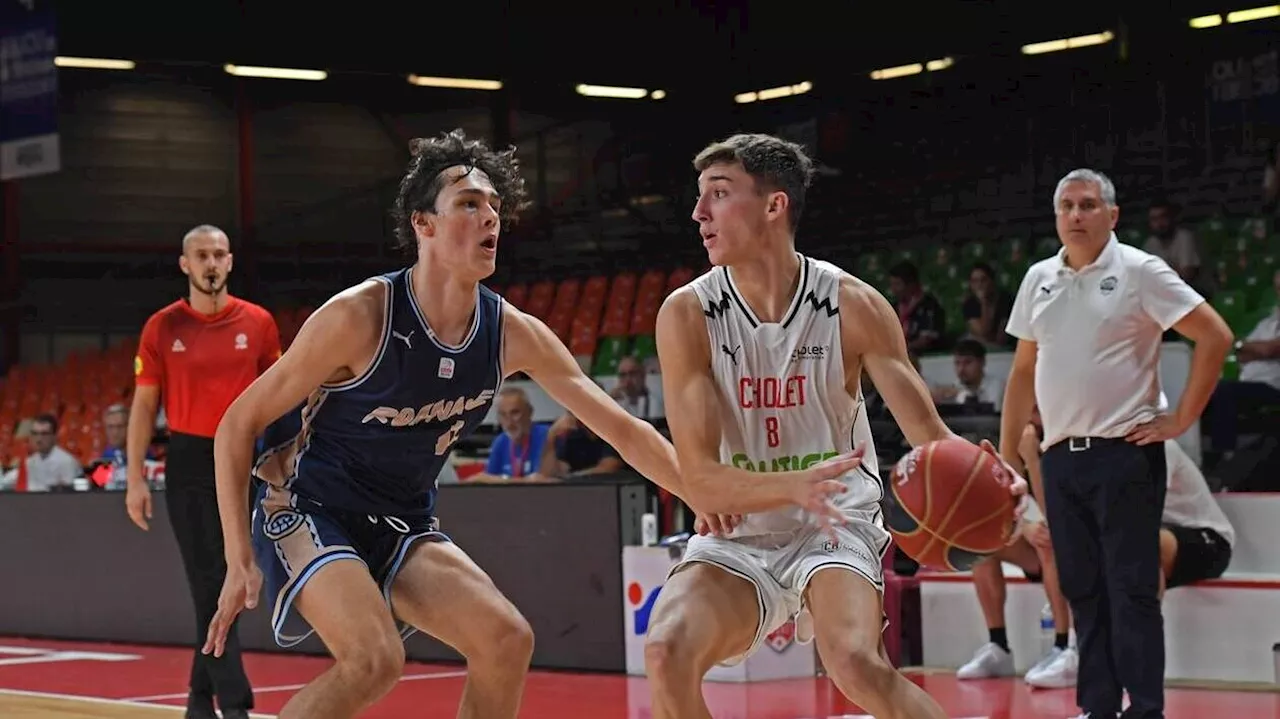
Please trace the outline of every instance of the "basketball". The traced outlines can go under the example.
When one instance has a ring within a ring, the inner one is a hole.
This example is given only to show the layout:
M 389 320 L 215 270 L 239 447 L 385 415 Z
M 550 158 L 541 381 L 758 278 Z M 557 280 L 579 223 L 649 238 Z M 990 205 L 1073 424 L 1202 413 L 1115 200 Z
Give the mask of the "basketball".
M 980 560 L 1004 547 L 1011 537 L 1015 521 L 1016 499 L 1009 493 L 1010 475 L 1003 463 L 990 453 L 965 440 L 953 438 L 937 441 L 916 447 L 899 461 L 891 473 L 888 528 L 902 550 L 926 568 L 948 571 L 966 571 Z

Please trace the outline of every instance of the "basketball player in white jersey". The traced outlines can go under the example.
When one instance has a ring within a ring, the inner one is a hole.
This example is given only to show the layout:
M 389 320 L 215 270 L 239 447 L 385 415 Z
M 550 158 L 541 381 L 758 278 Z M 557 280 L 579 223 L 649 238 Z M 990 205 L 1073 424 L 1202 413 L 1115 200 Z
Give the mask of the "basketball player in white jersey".
M 765 636 L 794 616 L 801 641 L 815 637 L 824 666 L 841 693 L 880 719 L 946 716 L 935 701 L 896 671 L 883 654 L 882 559 L 890 544 L 879 504 L 884 495 L 859 383 L 864 366 L 913 446 L 954 436 L 937 414 L 927 388 L 909 360 L 901 323 L 887 301 L 874 289 L 830 264 L 796 254 L 794 239 L 813 165 L 800 146 L 766 135 L 737 135 L 703 149 L 694 159 L 700 193 L 693 213 L 714 269 L 669 296 L 658 315 L 657 338 L 668 418 L 686 489 L 695 503 L 746 516 L 728 536 L 694 536 L 659 596 L 646 640 L 646 669 L 652 689 L 654 719 L 694 719 L 711 717 L 701 694 L 701 678 L 717 663 L 734 664 L 755 651 Z M 861 465 L 838 480 L 843 487 L 828 497 L 825 511 L 837 519 L 830 525 L 790 500 L 806 470 L 850 451 L 865 452 Z M 1024 495 L 1027 483 L 1002 462 L 1012 494 Z

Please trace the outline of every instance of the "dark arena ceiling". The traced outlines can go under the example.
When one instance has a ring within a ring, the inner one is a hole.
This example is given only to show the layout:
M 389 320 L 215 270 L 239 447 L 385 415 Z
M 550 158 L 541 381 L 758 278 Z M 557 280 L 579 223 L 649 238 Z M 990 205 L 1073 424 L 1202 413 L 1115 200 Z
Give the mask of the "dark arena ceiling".
M 1236 7 L 1197 0 L 1079 0 L 1063 5 L 1017 0 L 951 0 L 943 2 L 857 2 L 849 0 L 637 0 L 595 3 L 543 0 L 435 0 L 412 3 L 378 1 L 320 3 L 289 0 L 138 0 L 120 3 L 95 0 L 63 0 L 55 5 L 59 16 L 60 54 L 220 64 L 228 62 L 289 67 L 502 79 L 512 85 L 534 87 L 543 82 L 629 83 L 708 92 L 734 91 L 847 74 L 943 56 L 1016 55 L 1021 44 L 1093 32 L 1125 22 L 1134 25 L 1185 24 L 1185 18 L 1202 12 Z

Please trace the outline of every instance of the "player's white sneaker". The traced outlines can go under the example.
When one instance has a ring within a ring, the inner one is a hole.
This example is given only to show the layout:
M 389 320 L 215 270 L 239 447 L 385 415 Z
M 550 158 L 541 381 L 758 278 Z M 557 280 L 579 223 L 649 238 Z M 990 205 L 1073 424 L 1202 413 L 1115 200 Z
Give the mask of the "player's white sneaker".
M 1029 677 L 1041 670 L 1058 656 L 1063 650 L 1057 646 L 1053 646 L 1048 653 L 1047 653 L 1030 668 L 1029 668 L 1024 677 Z
M 1034 668 L 1026 674 L 1025 680 L 1029 685 L 1039 688 L 1064 688 L 1076 686 L 1079 660 L 1077 650 L 1070 647 L 1066 649 L 1060 649 L 1049 661 Z
M 1011 653 L 993 642 L 981 646 L 972 659 L 958 670 L 956 675 L 958 679 L 976 679 L 1013 676 L 1015 672 L 1013 658 Z

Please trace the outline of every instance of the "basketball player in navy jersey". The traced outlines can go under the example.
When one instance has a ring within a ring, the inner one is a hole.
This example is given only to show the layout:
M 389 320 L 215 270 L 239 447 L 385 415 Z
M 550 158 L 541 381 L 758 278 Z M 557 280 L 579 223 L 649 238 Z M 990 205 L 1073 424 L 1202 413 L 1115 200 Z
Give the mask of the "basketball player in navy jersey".
M 695 159 L 699 193 L 693 214 L 713 268 L 666 299 L 657 319 L 658 354 L 663 368 L 664 400 L 687 491 L 693 500 L 744 515 L 740 526 L 727 536 L 695 536 L 663 588 L 652 615 L 644 652 L 656 719 L 706 719 L 711 716 L 700 691 L 703 677 L 716 663 L 737 664 L 755 651 L 769 633 L 794 617 L 799 640 L 815 639 L 825 669 L 840 692 L 879 719 L 944 719 L 945 713 L 922 689 L 898 673 L 883 654 L 882 559 L 891 544 L 879 504 L 884 496 L 860 385 L 864 367 L 913 446 L 955 436 L 940 419 L 927 388 L 910 361 L 901 323 L 881 293 L 831 264 L 797 254 L 794 239 L 813 165 L 800 146 L 768 135 L 737 135 L 706 147 Z M 810 465 L 824 457 L 846 453 L 856 446 L 867 447 L 865 463 L 839 478 L 846 488 L 829 499 L 837 517 L 835 527 L 823 527 L 788 499 Z M 1002 462 L 1010 492 L 1025 495 L 1026 482 Z M 983 448 L 998 458 L 994 446 L 984 441 Z
M 218 495 L 225 535 L 228 571 L 217 614 L 209 628 L 205 651 L 220 654 L 227 627 L 241 609 L 254 607 L 265 578 L 276 642 L 288 647 L 317 632 L 337 662 L 291 698 L 279 715 L 283 719 L 350 718 L 385 694 L 399 680 L 405 656 L 401 637 L 420 629 L 458 650 L 467 659 L 468 675 L 458 717 L 515 718 L 534 643 L 529 624 L 483 572 L 439 530 L 435 517 L 436 477 L 455 442 L 481 423 L 504 376 L 523 371 L 590 429 L 615 446 L 630 465 L 671 492 L 682 495 L 673 448 L 651 425 L 628 414 L 581 371 L 561 341 L 542 323 L 512 307 L 478 282 L 493 273 L 501 222 L 513 218 L 525 192 L 513 150 L 495 152 L 457 132 L 417 143 L 396 203 L 399 239 L 417 253 L 414 266 L 363 282 L 334 296 L 308 319 L 283 357 L 235 401 L 220 423 L 215 443 Z M 301 403 L 301 415 L 281 419 L 299 431 L 252 463 L 254 437 Z M 812 471 L 810 485 L 796 490 L 797 503 L 818 503 L 826 479 L 850 468 L 836 460 Z M 251 474 L 262 481 L 252 519 L 242 500 Z

